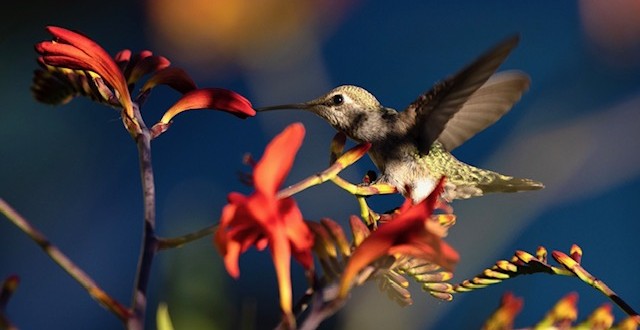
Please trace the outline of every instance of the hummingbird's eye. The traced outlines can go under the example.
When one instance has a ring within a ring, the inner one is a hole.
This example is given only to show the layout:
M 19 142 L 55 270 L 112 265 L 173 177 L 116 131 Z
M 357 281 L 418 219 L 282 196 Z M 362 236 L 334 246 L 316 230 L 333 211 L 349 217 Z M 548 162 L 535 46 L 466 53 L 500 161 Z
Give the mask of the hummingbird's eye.
M 343 104 L 344 100 L 344 98 L 341 94 L 337 94 L 332 97 L 332 101 L 333 105 L 339 105 Z

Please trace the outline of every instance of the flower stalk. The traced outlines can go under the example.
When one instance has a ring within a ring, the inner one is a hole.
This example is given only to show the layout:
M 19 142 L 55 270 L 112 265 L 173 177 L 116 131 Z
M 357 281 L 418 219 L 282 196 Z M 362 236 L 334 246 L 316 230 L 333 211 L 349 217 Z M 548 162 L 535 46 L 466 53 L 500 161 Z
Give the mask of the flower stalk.
M 144 213 L 144 225 L 142 239 L 142 243 L 135 281 L 131 308 L 133 315 L 127 321 L 127 328 L 131 330 L 140 330 L 144 329 L 144 319 L 146 311 L 148 282 L 150 277 L 152 263 L 155 255 L 158 250 L 158 246 L 155 231 L 156 205 L 155 200 L 155 187 L 151 157 L 151 149 L 150 145 L 151 137 L 150 133 L 146 127 L 142 126 L 141 133 L 136 138 L 136 142 L 139 155 L 139 164 L 140 168 L 143 197 Z

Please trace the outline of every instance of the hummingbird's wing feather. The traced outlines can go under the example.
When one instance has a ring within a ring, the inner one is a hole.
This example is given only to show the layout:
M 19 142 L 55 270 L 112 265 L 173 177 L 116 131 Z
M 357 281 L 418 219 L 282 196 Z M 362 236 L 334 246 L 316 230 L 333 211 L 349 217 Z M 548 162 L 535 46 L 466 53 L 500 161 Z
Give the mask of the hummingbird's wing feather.
M 430 146 L 440 135 L 448 121 L 458 112 L 473 93 L 483 85 L 502 63 L 519 41 L 519 36 L 516 35 L 502 42 L 487 52 L 472 63 L 454 75 L 438 83 L 430 90 L 414 101 L 402 114 L 404 121 L 410 121 L 413 117 L 413 131 L 420 153 L 428 154 Z
M 518 71 L 506 71 L 497 73 L 489 78 L 486 83 L 470 96 L 460 109 L 446 124 L 442 132 L 437 139 L 444 146 L 445 150 L 450 151 L 454 149 L 476 134 L 494 123 L 513 107 L 512 106 L 519 101 L 522 95 L 529 87 L 530 81 L 529 76 L 522 72 Z

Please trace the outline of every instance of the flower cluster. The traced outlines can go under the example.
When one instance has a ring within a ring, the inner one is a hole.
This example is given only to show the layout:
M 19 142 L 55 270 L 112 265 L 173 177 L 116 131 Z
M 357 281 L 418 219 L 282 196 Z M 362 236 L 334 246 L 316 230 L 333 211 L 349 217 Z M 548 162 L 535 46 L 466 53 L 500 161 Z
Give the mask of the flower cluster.
M 218 88 L 198 88 L 191 78 L 181 69 L 170 66 L 170 61 L 164 57 L 155 55 L 146 49 L 135 55 L 128 49 L 122 50 L 112 57 L 100 46 L 92 40 L 81 34 L 61 27 L 50 26 L 46 29 L 55 39 L 41 42 L 35 45 L 41 69 L 35 70 L 32 88 L 34 96 L 38 101 L 50 104 L 65 104 L 81 94 L 99 102 L 121 109 L 123 122 L 128 131 L 134 136 L 140 133 L 145 126 L 139 113 L 140 108 L 153 88 L 159 85 L 167 85 L 184 95 L 167 110 L 162 118 L 152 129 L 153 138 L 165 131 L 175 115 L 186 110 L 197 109 L 216 109 L 228 112 L 242 118 L 254 116 L 255 112 L 250 102 L 241 95 L 232 91 Z M 135 85 L 144 76 L 150 76 L 134 98 L 132 95 Z
M 625 318 L 614 324 L 615 319 L 612 310 L 612 306 L 606 303 L 597 308 L 585 319 L 576 323 L 578 319 L 578 307 L 577 309 L 578 296 L 576 292 L 571 292 L 559 300 L 547 313 L 544 318 L 535 324 L 531 329 L 617 329 L 634 330 L 638 328 L 639 324 L 638 317 L 630 316 Z M 514 321 L 523 308 L 525 301 L 521 298 L 517 297 L 510 292 L 508 292 L 503 295 L 500 305 L 484 324 L 482 329 L 487 330 L 514 329 Z
M 316 253 L 325 271 L 324 284 L 337 279 L 338 291 L 333 302 L 345 300 L 354 284 L 361 284 L 367 280 L 385 277 L 391 272 L 401 269 L 414 268 L 430 265 L 429 272 L 444 268 L 447 272 L 441 272 L 422 282 L 440 283 L 450 278 L 450 273 L 458 259 L 458 253 L 442 240 L 454 218 L 452 214 L 434 214 L 436 208 L 446 208 L 441 199 L 445 178 L 441 179 L 437 187 L 429 197 L 422 202 L 414 205 L 409 198 L 394 214 L 386 216 L 384 223 L 371 230 L 358 218 L 354 216 L 351 223 L 354 241 L 349 245 L 338 223 L 326 218 L 319 223 L 303 220 L 302 214 L 292 197 L 280 197 L 277 191 L 289 172 L 304 135 L 304 127 L 300 124 L 292 124 L 272 140 L 266 148 L 263 157 L 255 164 L 252 177 L 255 192 L 248 197 L 235 192 L 228 195 L 229 204 L 223 208 L 219 227 L 215 234 L 215 244 L 223 256 L 228 273 L 235 278 L 239 277 L 238 256 L 252 246 L 260 250 L 269 246 L 277 274 L 280 288 L 280 303 L 288 326 L 295 324 L 293 313 L 289 258 L 293 256 L 308 273 L 313 271 L 312 251 Z M 450 294 L 451 285 L 432 286 L 431 294 Z M 355 156 L 348 152 L 334 160 L 338 163 L 346 158 L 352 163 L 365 154 L 361 151 Z M 344 257 L 338 261 L 335 245 Z M 381 262 L 389 257 L 397 262 Z M 405 267 L 411 263 L 414 267 Z

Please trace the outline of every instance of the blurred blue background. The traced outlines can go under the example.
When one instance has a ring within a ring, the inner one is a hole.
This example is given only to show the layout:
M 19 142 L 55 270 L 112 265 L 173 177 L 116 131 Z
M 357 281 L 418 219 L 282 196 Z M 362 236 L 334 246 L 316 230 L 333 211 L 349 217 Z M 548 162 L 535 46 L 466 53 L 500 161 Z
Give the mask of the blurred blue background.
M 256 106 L 309 100 L 340 84 L 357 84 L 370 90 L 383 104 L 400 110 L 437 81 L 459 69 L 493 44 L 514 33 L 521 34 L 521 43 L 500 69 L 520 69 L 531 75 L 532 86 L 509 115 L 453 152 L 461 160 L 509 174 L 538 179 L 548 188 L 532 193 L 494 195 L 453 203 L 459 221 L 447 239 L 462 255 L 453 282 L 469 278 L 519 249 L 534 252 L 538 245 L 566 252 L 574 242 L 584 249 L 583 265 L 636 308 L 640 308 L 640 263 L 637 259 L 640 205 L 640 3 L 634 0 L 509 2 L 503 1 L 398 1 L 393 3 L 368 1 L 167 1 L 19 1 L 0 13 L 0 101 L 0 197 L 10 203 L 115 298 L 129 305 L 140 241 L 142 210 L 136 148 L 114 110 L 81 98 L 59 108 L 36 103 L 29 92 L 32 72 L 36 67 L 34 43 L 51 38 L 43 28 L 51 24 L 82 31 L 113 54 L 124 48 L 153 51 L 190 72 L 199 86 L 231 88 L 248 97 Z M 268 141 L 291 122 L 304 122 L 308 132 L 287 185 L 325 168 L 333 129 L 312 114 L 289 111 L 267 113 L 244 121 L 221 112 L 190 112 L 177 117 L 171 129 L 152 144 L 157 193 L 159 234 L 174 237 L 217 222 L 228 191 L 251 192 L 239 182 L 237 173 L 250 171 L 241 161 L 246 152 L 258 159 Z M 270 329 L 279 318 L 276 279 L 268 254 L 251 251 L 241 258 L 241 278 L 236 282 L 227 275 L 209 238 L 161 254 L 155 259 L 150 287 L 148 329 L 155 329 L 154 314 L 159 301 L 167 301 L 176 329 Z M 356 289 L 347 307 L 322 327 L 342 329 L 479 329 L 507 290 L 524 299 L 524 310 L 516 319 L 516 328 L 534 325 L 564 294 L 578 292 L 580 320 L 608 299 L 575 278 L 533 275 L 456 297 L 450 304 L 435 300 L 412 283 L 415 305 L 400 309 L 372 284 Z M 0 220 L 0 279 L 17 273 L 22 282 L 7 308 L 8 315 L 21 329 L 121 329 L 119 321 L 92 301 L 84 291 L 21 232 L 6 220 Z M 330 217 L 343 223 L 359 210 L 354 199 L 329 183 L 300 193 L 296 198 L 307 219 Z M 152 93 L 143 113 L 148 124 L 155 122 L 179 95 L 162 87 Z M 367 159 L 348 169 L 343 176 L 355 182 L 374 165 Z M 401 202 L 398 196 L 371 197 L 371 205 L 381 212 Z M 294 264 L 295 296 L 303 294 L 302 270 Z M 621 310 L 613 308 L 617 321 L 625 317 Z

